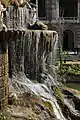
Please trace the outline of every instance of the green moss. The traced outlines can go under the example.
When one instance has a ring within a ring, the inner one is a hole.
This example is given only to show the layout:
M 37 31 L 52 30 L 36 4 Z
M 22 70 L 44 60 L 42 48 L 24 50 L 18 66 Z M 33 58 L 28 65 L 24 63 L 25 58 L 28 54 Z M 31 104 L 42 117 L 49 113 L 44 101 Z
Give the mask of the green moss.
M 52 113 L 54 111 L 53 108 L 52 104 L 50 102 L 46 101 L 44 101 L 44 103 L 45 107 L 49 108 L 49 109 Z
M 63 94 L 62 94 L 60 89 L 57 87 L 55 87 L 54 91 L 55 93 L 55 97 L 56 95 L 57 100 L 61 101 L 62 104 L 64 104 L 64 98 Z
M 38 81 L 36 80 L 34 80 L 34 83 L 38 83 Z

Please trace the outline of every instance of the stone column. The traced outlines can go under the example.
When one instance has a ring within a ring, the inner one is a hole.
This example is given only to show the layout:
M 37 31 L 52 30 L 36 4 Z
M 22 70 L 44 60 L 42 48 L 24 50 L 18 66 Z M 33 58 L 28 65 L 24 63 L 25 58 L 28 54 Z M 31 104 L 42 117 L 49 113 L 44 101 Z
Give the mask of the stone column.
M 6 39 L 6 32 L 2 31 L 0 33 L 0 107 L 1 111 L 4 107 L 6 107 L 8 103 L 8 47 Z

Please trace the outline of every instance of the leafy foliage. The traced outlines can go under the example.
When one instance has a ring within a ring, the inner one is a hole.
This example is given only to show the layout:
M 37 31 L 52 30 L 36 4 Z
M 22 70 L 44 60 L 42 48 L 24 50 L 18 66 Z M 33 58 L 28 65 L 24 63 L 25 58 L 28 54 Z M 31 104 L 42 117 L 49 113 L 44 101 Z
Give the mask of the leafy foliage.
M 65 60 L 70 57 L 69 53 L 66 51 L 64 51 L 62 55 L 63 59 Z
M 48 109 L 52 112 L 54 112 L 53 107 L 50 102 L 46 101 L 44 101 L 44 105 L 48 108 L 50 108 Z
M 80 75 L 80 64 L 71 64 L 73 65 L 69 64 L 71 65 L 67 64 L 63 64 L 61 70 L 57 71 L 63 75 L 64 74 L 68 75 L 71 74 L 76 75 Z

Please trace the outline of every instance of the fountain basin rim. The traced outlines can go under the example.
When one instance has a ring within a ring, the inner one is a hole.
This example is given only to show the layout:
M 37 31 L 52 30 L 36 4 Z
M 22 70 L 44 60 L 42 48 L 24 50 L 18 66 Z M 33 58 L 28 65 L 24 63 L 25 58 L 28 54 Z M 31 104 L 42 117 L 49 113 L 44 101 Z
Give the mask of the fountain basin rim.
M 15 30 L 11 29 L 12 30 L 6 30 L 8 31 L 1 30 L 0 32 L 6 32 L 4 33 L 11 32 L 18 32 L 16 31 L 23 32 L 29 32 L 27 31 L 32 32 L 51 32 L 57 34 L 59 34 L 55 31 L 51 30 L 24 30 L 26 29 L 22 30 L 17 30 L 19 29 Z
M 29 32 L 27 31 L 32 32 L 51 32 L 55 34 L 59 34 L 55 31 L 51 30 L 27 30 L 24 32 Z

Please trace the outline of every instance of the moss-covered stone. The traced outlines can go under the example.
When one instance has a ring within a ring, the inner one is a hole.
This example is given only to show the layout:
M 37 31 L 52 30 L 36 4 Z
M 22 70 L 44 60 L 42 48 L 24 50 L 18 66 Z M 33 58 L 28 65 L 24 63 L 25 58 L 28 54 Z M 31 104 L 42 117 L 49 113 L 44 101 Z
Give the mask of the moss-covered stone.
M 61 89 L 58 89 L 60 88 L 55 86 L 52 88 L 53 90 L 57 100 L 61 101 L 62 104 L 64 104 L 64 97 L 61 91 Z
M 52 112 L 54 112 L 53 107 L 50 102 L 46 101 L 44 101 L 44 104 L 47 108 L 48 106 L 48 109 Z

